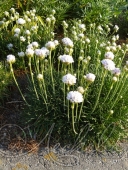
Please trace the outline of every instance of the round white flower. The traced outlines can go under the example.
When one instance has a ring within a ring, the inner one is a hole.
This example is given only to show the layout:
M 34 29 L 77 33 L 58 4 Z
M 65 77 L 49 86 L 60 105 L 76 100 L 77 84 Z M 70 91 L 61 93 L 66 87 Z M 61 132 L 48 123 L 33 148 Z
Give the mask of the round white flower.
M 33 49 L 29 48 L 28 49 L 27 48 L 25 53 L 27 57 L 33 57 L 34 53 Z
M 28 48 L 33 49 L 33 45 L 31 44 L 30 43 L 27 47 L 27 49 L 30 49 Z
M 46 22 L 49 23 L 51 23 L 51 19 L 50 18 L 46 18 Z
M 13 44 L 9 43 L 7 46 L 7 47 L 10 51 L 13 47 Z
M 103 31 L 103 28 L 100 26 L 98 26 L 97 29 L 99 31 Z
M 14 13 L 16 11 L 14 10 L 16 9 L 12 8 L 11 7 L 10 12 Z
M 67 95 L 67 99 L 72 103 L 79 103 L 83 102 L 83 96 L 80 92 L 76 91 L 70 91 Z
M 116 69 L 112 70 L 112 74 L 116 75 L 114 76 L 118 76 L 122 73 L 121 72 L 120 68 L 114 68 Z
M 42 80 L 43 79 L 43 75 L 42 74 L 38 74 L 37 77 L 38 80 Z
M 56 46 L 59 44 L 58 40 L 54 40 L 55 47 Z
M 30 35 L 30 31 L 28 30 L 26 30 L 25 33 L 26 35 Z
M 71 57 L 73 56 L 67 55 L 60 55 L 58 58 L 59 60 L 66 64 L 69 64 L 74 62 L 73 58 Z
M 94 74 L 90 73 L 86 74 L 86 75 L 85 79 L 89 82 L 94 82 L 96 76 Z
M 90 39 L 88 38 L 86 38 L 85 41 L 86 43 L 90 43 Z
M 9 16 L 9 12 L 5 11 L 4 14 L 6 17 Z
M 18 28 L 17 27 L 14 31 L 14 33 L 19 34 L 20 33 L 20 29 Z
M 63 82 L 68 85 L 74 85 L 76 82 L 76 77 L 70 74 L 68 74 L 64 76 L 63 75 L 62 80 Z
M 25 42 L 26 39 L 24 38 L 26 37 L 20 36 L 20 40 L 21 42 Z
M 19 36 L 19 34 L 14 34 L 14 37 L 18 38 Z
M 7 56 L 7 62 L 10 63 L 10 64 L 15 63 L 15 56 L 11 54 Z
M 107 70 L 111 71 L 115 69 L 115 64 L 112 60 L 108 59 L 103 59 L 101 62 L 106 70 Z
M 65 38 L 63 38 L 62 41 L 63 45 L 70 48 L 73 48 L 73 43 L 71 39 L 67 37 Z
M 44 59 L 46 56 L 46 51 L 42 49 L 36 49 L 34 53 L 36 53 L 34 54 L 40 58 L 40 59 Z
M 117 82 L 118 81 L 117 77 L 114 76 L 112 79 L 113 82 Z
M 116 32 L 119 30 L 119 27 L 116 25 L 115 24 L 114 29 Z
M 78 27 L 79 25 L 79 30 L 80 28 L 83 32 L 86 28 L 85 29 L 85 24 L 79 24 Z
M 53 41 L 49 41 L 49 42 L 45 44 L 45 46 L 49 51 L 50 49 L 50 51 L 55 49 L 55 43 Z
M 83 94 L 85 90 L 84 89 L 82 86 L 79 86 L 77 89 L 77 91 L 81 93 L 82 94 Z
M 18 56 L 20 57 L 24 57 L 25 55 L 25 53 L 23 52 L 18 52 Z
M 47 57 L 49 54 L 49 50 L 45 47 L 40 48 L 45 51 Z
M 77 36 L 80 38 L 84 38 L 84 34 L 82 33 Z
M 17 20 L 17 24 L 22 25 L 26 23 L 26 21 L 24 19 L 20 18 Z
M 38 42 L 32 42 L 32 46 L 35 48 L 37 48 L 39 46 Z
M 105 53 L 105 58 L 108 59 L 113 60 L 114 58 L 114 54 L 110 51 Z

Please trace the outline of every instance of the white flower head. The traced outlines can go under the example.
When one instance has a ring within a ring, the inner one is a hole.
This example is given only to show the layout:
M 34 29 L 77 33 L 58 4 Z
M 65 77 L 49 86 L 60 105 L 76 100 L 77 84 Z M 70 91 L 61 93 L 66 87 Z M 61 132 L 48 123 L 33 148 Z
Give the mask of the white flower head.
M 112 79 L 113 82 L 117 82 L 118 81 L 117 77 L 114 76 Z
M 37 48 L 39 46 L 38 42 L 33 42 L 31 43 L 34 48 Z
M 27 47 L 27 49 L 33 49 L 33 45 L 31 44 L 30 43 Z
M 119 30 L 119 27 L 116 25 L 115 24 L 114 29 L 116 32 Z
M 70 74 L 66 74 L 66 75 L 62 77 L 62 80 L 65 84 L 70 85 L 74 85 L 76 82 L 76 77 L 75 76 Z
M 58 58 L 59 60 L 66 64 L 70 64 L 74 62 L 73 58 L 71 57 L 73 56 L 67 55 L 60 55 Z
M 6 17 L 9 16 L 9 12 L 5 11 L 4 14 Z
M 118 77 L 121 73 L 121 72 L 120 68 L 114 68 L 116 69 L 112 70 L 112 74 L 113 74 Z
M 17 20 L 17 24 L 22 25 L 23 25 L 27 22 L 22 18 L 20 18 Z
M 40 48 L 45 51 L 46 54 L 46 58 L 49 54 L 49 50 L 45 47 Z
M 82 94 L 85 92 L 84 88 L 81 86 L 80 85 L 77 89 L 77 91 L 81 93 Z
M 86 74 L 86 75 L 85 79 L 89 82 L 91 83 L 94 82 L 96 76 L 94 74 L 90 73 Z
M 43 75 L 41 74 L 39 74 L 38 73 L 37 78 L 39 81 L 43 79 Z
M 16 28 L 14 31 L 14 33 L 19 34 L 20 32 L 20 28 Z
M 27 48 L 25 53 L 27 57 L 33 57 L 34 54 L 34 50 L 30 48 L 28 48 L 28 50 Z
M 112 60 L 108 59 L 103 59 L 101 62 L 105 69 L 111 71 L 115 69 L 115 64 Z
M 103 28 L 99 25 L 97 28 L 97 30 L 101 32 L 102 30 L 103 32 Z
M 81 39 L 84 38 L 84 34 L 82 33 L 81 33 L 77 36 Z
M 70 48 L 73 48 L 73 43 L 71 39 L 67 37 L 65 38 L 63 38 L 62 41 L 63 45 Z
M 49 25 L 51 22 L 51 20 L 49 17 L 47 19 L 46 17 L 46 21 Z
M 53 41 L 49 41 L 49 42 L 45 44 L 45 47 L 50 51 L 54 50 L 55 48 L 55 43 Z
M 26 37 L 20 36 L 20 40 L 21 42 L 25 42 L 26 39 L 24 38 Z
M 18 56 L 20 57 L 24 57 L 25 55 L 25 53 L 23 52 L 18 52 Z
M 59 44 L 58 40 L 54 40 L 55 47 L 56 46 Z
M 10 44 L 7 44 L 7 48 L 10 50 L 13 48 L 13 44 L 12 43 L 8 43 Z
M 16 9 L 12 8 L 11 7 L 10 12 L 14 13 L 16 11 L 14 10 Z
M 11 64 L 15 63 L 15 56 L 11 54 L 7 56 L 7 62 Z
M 26 35 L 30 35 L 31 34 L 29 30 L 26 30 L 25 33 Z
M 40 58 L 40 59 L 44 59 L 46 56 L 46 51 L 42 49 L 36 49 L 34 52 L 36 56 Z
M 90 43 L 90 39 L 88 37 L 87 39 L 86 37 L 85 42 L 89 44 Z
M 79 25 L 79 29 L 82 29 L 80 30 L 85 31 L 86 30 L 85 25 L 86 24 L 79 24 L 78 27 Z
M 67 95 L 67 100 L 68 100 L 72 103 L 79 103 L 83 102 L 83 96 L 80 92 L 76 91 L 70 91 Z
M 19 36 L 19 34 L 14 34 L 14 37 L 18 38 Z
M 113 60 L 114 58 L 114 54 L 110 51 L 105 53 L 105 58 L 108 59 Z

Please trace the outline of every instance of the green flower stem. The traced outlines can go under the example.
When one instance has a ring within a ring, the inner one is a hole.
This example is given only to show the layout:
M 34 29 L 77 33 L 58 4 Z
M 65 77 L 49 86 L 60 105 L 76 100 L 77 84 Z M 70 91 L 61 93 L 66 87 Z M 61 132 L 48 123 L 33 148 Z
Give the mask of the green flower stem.
M 75 123 L 77 121 L 78 113 L 78 103 L 76 103 L 76 112 L 75 119 Z
M 78 121 L 80 120 L 82 112 L 84 102 L 85 96 L 87 93 L 86 94 L 89 84 L 87 84 L 87 88 L 86 86 L 85 91 L 83 97 L 83 101 L 81 105 L 79 114 Z
M 49 51 L 49 56 L 50 68 L 51 77 L 52 81 L 53 89 L 54 95 L 55 93 L 55 87 L 53 77 L 52 67 L 51 56 L 51 51 Z
M 112 93 L 110 100 L 109 98 L 109 104 L 111 102 L 114 97 L 117 93 L 120 86 L 121 82 L 124 82 L 123 78 L 124 79 L 125 72 L 124 72 L 121 77 L 119 82 L 115 84 L 117 85 L 114 87 L 113 95 Z
M 32 70 L 31 65 L 31 58 L 29 56 L 29 67 L 32 81 L 33 86 L 37 99 L 39 99 L 36 88 L 34 82 Z
M 41 81 L 40 80 L 38 81 L 41 93 L 41 95 L 44 100 L 46 107 L 48 113 L 48 108 L 46 100 L 44 96 L 43 91 L 46 91 L 44 90 L 43 90 Z
M 109 92 L 108 92 L 106 97 L 103 103 L 101 104 L 104 105 L 109 96 L 110 93 L 113 88 L 113 86 L 114 82 L 113 82 L 109 90 Z
M 124 92 L 125 84 L 125 83 L 127 79 L 127 74 L 123 80 L 123 84 L 122 82 L 121 87 L 118 93 L 118 94 L 114 100 L 115 101 L 111 104 L 114 104 L 112 105 L 110 110 L 112 110 L 114 106 L 119 99 L 123 89 Z
M 92 114 L 94 112 L 98 104 L 100 96 L 104 82 L 105 77 L 107 73 L 107 71 L 106 69 L 104 74 L 102 74 L 103 76 L 102 75 L 102 80 L 99 91 L 97 97 L 94 107 L 92 111 Z
M 40 60 L 41 68 L 41 72 L 44 78 L 44 76 L 44 60 Z M 43 86 L 46 99 L 47 99 L 47 94 L 46 89 L 45 82 L 43 77 L 42 83 L 43 85 Z
M 75 134 L 78 134 L 75 129 L 74 122 L 74 104 L 73 102 L 71 106 L 72 112 L 72 124 L 73 130 Z
M 29 105 L 26 100 L 22 92 L 21 91 L 17 81 L 14 74 L 13 68 L 11 62 L 10 64 L 10 68 L 13 78 L 18 89 L 25 103 L 29 106 Z

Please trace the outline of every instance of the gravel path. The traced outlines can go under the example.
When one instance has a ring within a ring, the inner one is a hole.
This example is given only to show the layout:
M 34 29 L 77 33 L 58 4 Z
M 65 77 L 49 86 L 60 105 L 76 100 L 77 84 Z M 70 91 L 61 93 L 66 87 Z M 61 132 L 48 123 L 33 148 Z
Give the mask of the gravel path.
M 53 147 L 49 149 L 48 147 L 40 147 L 39 151 L 35 153 L 29 152 L 31 153 L 20 153 L 14 154 L 14 153 L 7 150 L 5 151 L 2 149 L 0 149 L 0 170 L 128 170 L 128 144 L 124 143 L 123 142 L 121 152 L 118 153 L 113 151 L 112 153 L 108 152 L 98 153 L 94 151 L 82 152 L 65 147 L 63 148 L 59 146 L 61 145 L 56 145 Z

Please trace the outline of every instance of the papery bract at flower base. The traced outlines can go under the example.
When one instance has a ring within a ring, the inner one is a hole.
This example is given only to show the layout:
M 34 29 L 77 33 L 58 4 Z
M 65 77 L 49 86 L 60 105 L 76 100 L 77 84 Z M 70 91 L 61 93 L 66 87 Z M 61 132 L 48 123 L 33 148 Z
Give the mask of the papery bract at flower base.
M 103 59 L 101 62 L 105 69 L 111 71 L 115 69 L 115 64 L 112 60 L 108 59 Z
M 80 92 L 76 91 L 70 91 L 67 95 L 67 99 L 72 103 L 79 103 L 83 102 L 83 96 Z
M 74 62 L 73 58 L 71 57 L 73 56 L 67 55 L 61 55 L 57 58 L 64 63 L 69 64 Z
M 64 76 L 63 75 L 62 80 L 63 82 L 68 85 L 74 85 L 76 82 L 76 77 L 70 74 L 68 74 Z
M 15 56 L 11 54 L 7 56 L 7 62 L 11 64 L 15 63 Z
M 105 58 L 108 59 L 113 60 L 114 58 L 114 54 L 113 53 L 109 51 L 110 52 L 106 52 L 105 54 Z

